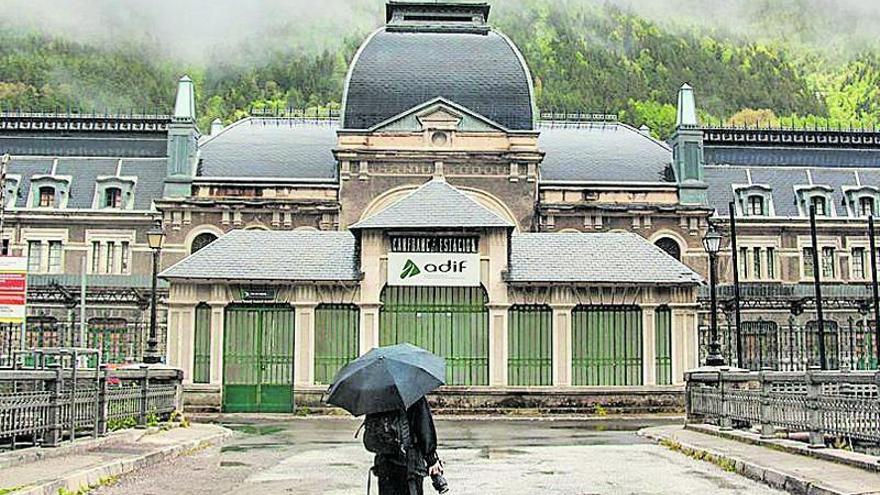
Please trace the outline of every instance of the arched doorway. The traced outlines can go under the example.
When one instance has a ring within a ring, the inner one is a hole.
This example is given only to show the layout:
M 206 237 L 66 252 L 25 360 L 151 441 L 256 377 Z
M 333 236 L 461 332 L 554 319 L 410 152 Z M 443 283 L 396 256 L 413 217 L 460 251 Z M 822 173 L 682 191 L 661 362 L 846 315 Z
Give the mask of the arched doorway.
M 655 242 L 655 245 L 668 254 L 677 260 L 681 261 L 681 247 L 675 239 L 668 237 L 662 237 Z
M 209 232 L 205 232 L 196 236 L 193 240 L 191 246 L 191 254 L 193 254 L 205 247 L 214 241 L 219 237 L 213 233 Z
M 484 287 L 417 287 L 387 286 L 383 289 L 381 300 L 379 340 L 382 346 L 407 342 L 426 349 L 445 358 L 447 363 L 447 385 L 488 385 L 488 311 L 486 307 L 488 297 Z

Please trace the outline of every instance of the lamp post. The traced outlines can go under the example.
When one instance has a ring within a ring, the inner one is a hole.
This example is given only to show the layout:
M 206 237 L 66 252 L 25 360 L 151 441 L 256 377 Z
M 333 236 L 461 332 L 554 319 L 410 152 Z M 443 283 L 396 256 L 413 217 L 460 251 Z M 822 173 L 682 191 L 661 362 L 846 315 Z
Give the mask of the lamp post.
M 724 359 L 721 354 L 721 347 L 718 336 L 718 319 L 717 290 L 717 256 L 721 246 L 722 236 L 716 229 L 714 225 L 710 224 L 709 230 L 702 240 L 704 248 L 709 256 L 709 262 L 711 314 L 711 341 L 709 345 L 708 354 L 705 362 L 706 366 L 722 366 L 725 364 Z
M 149 246 L 152 250 L 152 276 L 149 336 L 147 342 L 147 347 L 144 357 L 144 362 L 148 364 L 154 364 L 162 362 L 158 351 L 157 324 L 157 288 L 159 261 L 160 252 L 164 244 L 165 234 L 161 222 L 157 220 L 153 227 L 147 233 L 147 237 Z

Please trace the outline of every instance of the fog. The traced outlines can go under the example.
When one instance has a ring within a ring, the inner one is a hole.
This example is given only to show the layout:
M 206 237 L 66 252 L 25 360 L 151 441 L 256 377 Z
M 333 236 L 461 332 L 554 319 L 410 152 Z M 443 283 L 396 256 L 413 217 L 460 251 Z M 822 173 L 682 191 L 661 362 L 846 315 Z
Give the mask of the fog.
M 242 46 L 260 49 L 292 48 L 314 50 L 330 47 L 341 42 L 344 37 L 361 34 L 382 21 L 384 0 L 0 0 L 0 18 L 6 26 L 34 29 L 92 44 L 111 44 L 123 41 L 148 42 L 172 56 L 196 64 L 206 58 L 232 54 Z M 853 52 L 868 44 L 878 44 L 880 36 L 880 3 L 870 0 L 492 0 L 492 4 L 500 10 L 514 9 L 521 3 L 587 4 L 596 5 L 607 3 L 639 13 L 666 26 L 691 28 L 697 26 L 710 30 L 761 40 L 769 39 L 810 45 L 819 49 L 831 49 L 845 53 Z

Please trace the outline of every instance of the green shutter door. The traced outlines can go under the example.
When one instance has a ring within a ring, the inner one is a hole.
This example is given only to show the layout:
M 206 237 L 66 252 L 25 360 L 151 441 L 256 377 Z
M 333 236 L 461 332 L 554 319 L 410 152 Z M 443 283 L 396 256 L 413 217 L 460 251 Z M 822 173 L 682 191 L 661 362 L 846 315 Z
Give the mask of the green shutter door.
M 193 383 L 210 383 L 210 377 L 211 337 L 211 307 L 203 303 L 196 307 L 195 314 L 194 347 L 193 370 Z
M 641 385 L 643 381 L 642 372 L 642 319 L 641 310 L 634 306 L 579 306 L 574 309 L 572 319 L 573 341 L 572 360 L 573 386 L 612 386 Z
M 321 304 L 315 310 L 315 384 L 327 384 L 331 383 L 337 372 L 350 361 L 357 357 L 359 353 L 359 307 L 351 305 Z
M 511 386 L 547 386 L 552 385 L 552 309 L 542 305 L 516 305 L 509 310 L 508 335 L 508 381 Z
M 668 306 L 658 307 L 655 313 L 655 340 L 656 344 L 655 348 L 656 358 L 656 379 L 658 385 L 668 385 L 672 384 L 672 332 L 671 310 Z
M 293 391 L 294 311 L 290 306 L 255 306 L 231 306 L 227 308 L 224 335 L 224 377 L 223 408 L 224 412 L 292 412 Z
M 397 287 L 389 286 L 384 289 L 382 296 L 383 305 L 380 314 L 380 345 L 384 346 L 407 342 L 426 349 L 445 358 L 447 365 L 447 385 L 488 385 L 488 312 L 486 307 L 487 297 L 482 287 Z

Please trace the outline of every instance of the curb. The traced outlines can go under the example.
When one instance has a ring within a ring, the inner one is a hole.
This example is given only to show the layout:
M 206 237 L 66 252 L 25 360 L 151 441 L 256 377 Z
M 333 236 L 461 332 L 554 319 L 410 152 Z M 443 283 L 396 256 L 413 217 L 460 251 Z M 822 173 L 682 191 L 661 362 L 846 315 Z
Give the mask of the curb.
M 840 491 L 804 478 L 800 478 L 759 465 L 749 460 L 739 458 L 710 449 L 694 446 L 679 441 L 667 435 L 653 432 L 644 429 L 639 431 L 638 435 L 662 444 L 671 450 L 677 450 L 688 456 L 714 463 L 721 461 L 732 467 L 732 471 L 742 476 L 767 485 L 773 488 L 797 495 L 852 495 L 848 492 Z
M 77 439 L 73 443 L 66 441 L 57 447 L 50 448 L 46 447 L 30 447 L 0 454 L 0 469 L 13 467 L 32 462 L 66 456 L 85 453 L 93 449 L 102 447 L 107 444 L 122 440 L 129 436 L 136 437 L 135 430 L 123 430 L 112 432 L 103 437 L 94 438 L 90 437 Z M 136 430 L 140 433 L 145 430 Z
M 772 438 L 768 439 L 762 438 L 758 434 L 736 430 L 726 431 L 710 425 L 687 424 L 684 429 L 704 434 L 710 435 L 751 445 L 763 447 L 792 454 L 835 463 L 873 472 L 880 472 L 880 459 L 874 456 L 830 448 L 811 448 L 803 443 L 781 438 Z
M 207 447 L 232 436 L 234 432 L 225 428 L 217 427 L 223 430 L 203 438 L 186 442 L 181 444 L 165 446 L 133 458 L 108 462 L 104 465 L 81 470 L 68 474 L 64 478 L 50 481 L 41 485 L 24 487 L 14 492 L 14 495 L 57 495 L 62 488 L 75 493 L 85 487 L 95 487 L 105 482 L 109 478 L 113 478 L 171 459 L 185 455 L 190 451 Z

